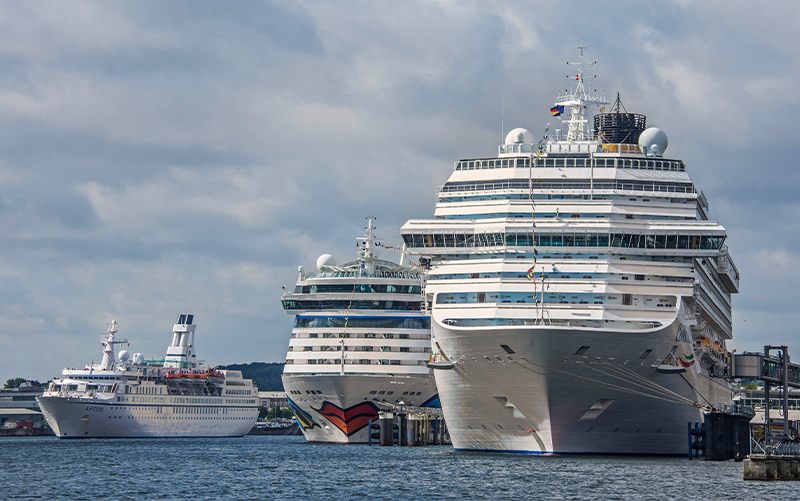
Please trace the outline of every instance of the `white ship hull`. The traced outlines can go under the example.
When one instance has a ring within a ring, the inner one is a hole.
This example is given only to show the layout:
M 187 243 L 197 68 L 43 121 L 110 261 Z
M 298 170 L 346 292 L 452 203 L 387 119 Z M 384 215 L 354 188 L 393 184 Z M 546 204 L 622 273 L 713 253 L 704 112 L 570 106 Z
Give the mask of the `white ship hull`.
M 692 353 L 690 343 L 675 341 L 680 323 L 677 319 L 670 326 L 654 330 L 626 332 L 554 327 L 454 328 L 434 322 L 434 339 L 455 364 L 453 370 L 436 370 L 435 375 L 445 416 L 455 449 L 540 454 L 594 454 L 683 455 L 687 453 L 687 423 L 702 421 L 702 410 L 690 402 L 706 405 L 731 402 L 731 389 L 723 380 L 706 377 L 695 362 L 682 373 L 660 373 L 656 366 L 676 346 L 675 356 Z M 652 350 L 644 360 L 640 358 L 647 350 Z M 501 345 L 509 347 L 514 353 L 508 353 Z
M 41 410 L 56 435 L 60 438 L 164 437 L 228 437 L 243 436 L 251 430 L 258 416 L 258 409 L 253 406 L 246 407 L 161 405 L 140 403 L 132 404 L 123 404 L 88 398 L 46 396 L 37 398 Z
M 402 376 L 398 375 L 295 375 L 283 374 L 284 388 L 306 439 L 310 442 L 341 443 L 369 443 L 369 421 L 377 421 L 380 404 L 418 406 L 438 406 L 438 397 L 434 377 L 429 375 Z

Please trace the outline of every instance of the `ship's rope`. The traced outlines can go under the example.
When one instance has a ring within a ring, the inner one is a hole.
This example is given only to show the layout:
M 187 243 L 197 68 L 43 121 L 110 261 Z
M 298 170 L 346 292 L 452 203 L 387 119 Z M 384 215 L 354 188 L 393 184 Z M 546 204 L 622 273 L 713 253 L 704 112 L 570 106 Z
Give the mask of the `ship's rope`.
M 593 370 L 602 374 L 631 384 L 642 389 L 655 392 L 667 398 L 670 398 L 678 400 L 682 400 L 693 403 L 690 399 L 658 385 L 657 383 L 649 384 L 642 383 L 641 381 L 632 381 L 627 378 L 610 373 L 593 366 L 586 364 L 586 368 Z
M 681 376 L 686 382 L 696 393 L 698 395 L 711 407 L 713 407 L 713 406 L 697 389 L 693 386 L 691 382 L 690 383 L 683 374 L 680 374 Z
M 526 359 L 525 361 L 546 371 L 542 372 L 518 363 L 520 367 L 540 375 L 573 381 L 580 380 L 591 386 L 613 389 L 622 392 L 691 407 L 698 407 L 696 403 L 685 397 L 678 398 L 666 396 L 661 396 L 611 383 L 600 381 L 589 377 L 576 374 L 539 364 Z M 553 374 L 553 372 L 564 375 Z
M 640 382 L 635 382 L 628 379 L 602 370 L 589 364 L 584 364 L 587 368 L 616 379 L 626 382 L 643 389 L 652 391 L 666 398 L 687 403 L 694 405 L 695 402 L 688 398 L 672 391 L 656 383 L 649 380 L 647 384 Z M 629 372 L 639 376 L 632 371 Z M 610 366 L 614 364 L 609 364 Z
M 662 393 L 673 395 L 677 398 L 683 398 L 688 398 L 663 386 L 647 378 L 624 366 L 614 364 L 610 364 L 609 368 L 616 370 L 638 381 L 642 384 Z

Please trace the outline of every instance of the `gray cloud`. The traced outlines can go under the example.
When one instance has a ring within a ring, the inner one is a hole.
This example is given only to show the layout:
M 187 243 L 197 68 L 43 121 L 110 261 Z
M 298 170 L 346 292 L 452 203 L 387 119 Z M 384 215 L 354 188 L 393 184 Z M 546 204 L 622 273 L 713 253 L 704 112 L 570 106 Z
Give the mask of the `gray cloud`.
M 155 357 L 163 353 L 176 314 L 194 312 L 203 336 L 198 351 L 211 362 L 283 361 L 292 321 L 279 307 L 280 286 L 294 283 L 298 264 L 310 267 L 316 255 L 329 251 L 342 260 L 351 257 L 368 213 L 378 217 L 379 234 L 388 242 L 399 242 L 398 231 L 406 219 L 432 216 L 436 186 L 444 183 L 456 159 L 494 154 L 501 135 L 501 107 L 506 131 L 521 125 L 538 135 L 547 123 L 561 127 L 547 112 L 558 87 L 568 85 L 577 38 L 588 44 L 597 84 L 611 97 L 619 90 L 626 105 L 668 132 L 671 155 L 685 160 L 695 181 L 709 197 L 713 216 L 729 229 L 729 245 L 742 274 L 742 294 L 735 298 L 735 348 L 756 349 L 764 344 L 798 342 L 791 315 L 794 284 L 800 281 L 794 126 L 798 112 L 798 51 L 796 37 L 800 8 L 793 2 L 775 2 L 767 9 L 747 2 L 679 1 L 655 5 L 639 2 L 585 3 L 566 21 L 559 5 L 524 2 L 511 5 L 441 0 L 387 5 L 373 2 L 72 2 L 0 3 L 0 291 L 0 379 L 21 376 L 49 379 L 66 365 L 78 366 L 95 357 L 105 323 L 116 317 L 133 350 Z

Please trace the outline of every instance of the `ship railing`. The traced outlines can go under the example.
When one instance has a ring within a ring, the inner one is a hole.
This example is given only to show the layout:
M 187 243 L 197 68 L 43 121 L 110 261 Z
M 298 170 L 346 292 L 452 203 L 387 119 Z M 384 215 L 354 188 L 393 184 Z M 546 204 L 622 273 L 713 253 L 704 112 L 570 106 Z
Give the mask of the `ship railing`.
M 682 194 L 687 195 L 698 194 L 694 185 L 684 186 L 669 183 L 665 184 L 651 181 L 608 181 L 596 180 L 593 184 L 587 181 L 582 184 L 547 180 L 534 183 L 535 192 L 584 191 L 591 189 L 597 192 L 608 191 L 622 191 L 628 193 L 657 194 Z M 454 186 L 441 186 L 436 188 L 436 195 L 476 194 L 488 191 L 522 193 L 530 193 L 529 182 L 513 181 L 511 182 L 492 182 L 461 184 Z
M 358 271 L 346 272 L 320 272 L 304 273 L 301 277 L 303 280 L 313 278 L 382 278 L 405 279 L 419 279 L 422 273 L 422 269 L 420 272 L 407 272 L 403 271 L 387 272 L 383 271 L 370 273 L 359 273 Z

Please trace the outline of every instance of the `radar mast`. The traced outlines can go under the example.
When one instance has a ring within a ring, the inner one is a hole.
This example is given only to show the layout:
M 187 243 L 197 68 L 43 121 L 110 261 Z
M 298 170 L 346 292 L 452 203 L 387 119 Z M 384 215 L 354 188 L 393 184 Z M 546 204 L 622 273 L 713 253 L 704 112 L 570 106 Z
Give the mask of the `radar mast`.
M 579 56 L 579 62 L 575 63 L 566 62 L 568 65 L 577 67 L 577 72 L 574 76 L 569 74 L 567 78 L 574 78 L 576 82 L 574 90 L 566 90 L 556 98 L 555 104 L 559 115 L 566 106 L 570 108 L 569 118 L 561 122 L 568 124 L 567 141 L 584 141 L 592 139 L 589 134 L 588 126 L 589 116 L 588 106 L 599 106 L 607 103 L 604 98 L 593 94 L 584 87 L 584 79 L 595 79 L 597 75 L 589 76 L 585 74 L 585 70 L 594 66 L 596 61 L 590 63 L 584 62 L 584 51 L 587 46 L 578 44 Z

